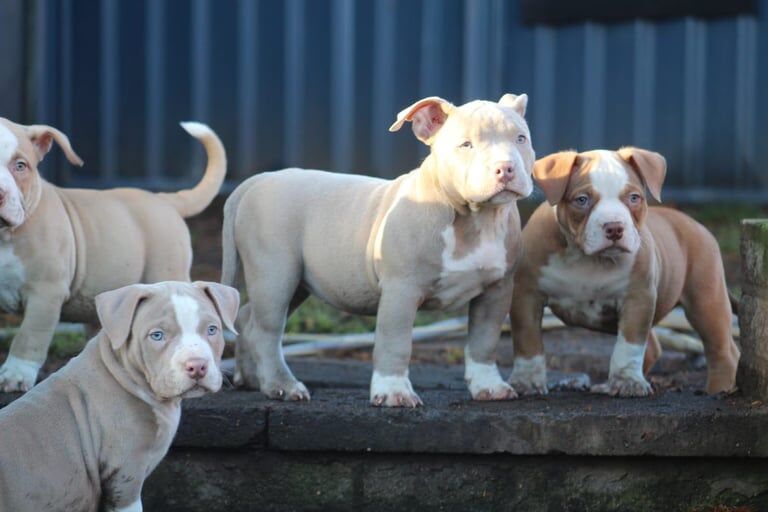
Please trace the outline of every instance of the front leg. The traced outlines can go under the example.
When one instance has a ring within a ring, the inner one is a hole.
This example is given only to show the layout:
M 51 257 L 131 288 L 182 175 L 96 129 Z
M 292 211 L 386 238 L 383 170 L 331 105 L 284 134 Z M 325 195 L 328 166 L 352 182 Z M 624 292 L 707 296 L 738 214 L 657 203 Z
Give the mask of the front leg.
M 524 394 L 547 394 L 547 374 L 542 337 L 542 320 L 545 301 L 545 297 L 535 288 L 530 288 L 521 283 L 515 287 L 510 314 L 511 331 L 514 348 L 514 366 L 508 381 L 516 390 Z
M 488 288 L 480 295 L 471 300 L 469 308 L 469 325 L 468 342 L 465 348 L 465 379 L 473 399 L 478 400 L 505 400 L 517 398 L 515 390 L 502 379 L 496 364 L 496 348 L 498 344 L 503 322 L 510 308 L 513 282 L 510 275 L 498 283 Z
M 62 305 L 66 299 L 67 292 L 56 287 L 36 287 L 30 294 L 26 302 L 23 319 L 19 330 L 12 341 L 8 357 L 0 369 L 0 391 L 4 392 L 27 391 L 34 385 L 40 368 L 45 361 L 52 338 L 60 317 Z
M 594 392 L 607 394 L 614 396 L 631 397 L 646 396 L 653 393 L 651 386 L 643 375 L 643 367 L 645 356 L 646 345 L 652 326 L 656 303 L 656 296 L 653 290 L 644 288 L 637 291 L 630 291 L 624 301 L 619 322 L 619 331 L 610 362 L 609 377 L 607 382 L 596 385 L 590 389 Z
M 370 389 L 370 401 L 375 406 L 402 407 L 416 407 L 422 405 L 422 401 L 414 391 L 408 376 L 408 369 L 412 346 L 412 329 L 416 314 L 423 297 L 421 290 L 408 283 L 399 281 L 387 283 L 382 282 L 382 292 L 378 309 L 373 356 L 374 369 Z

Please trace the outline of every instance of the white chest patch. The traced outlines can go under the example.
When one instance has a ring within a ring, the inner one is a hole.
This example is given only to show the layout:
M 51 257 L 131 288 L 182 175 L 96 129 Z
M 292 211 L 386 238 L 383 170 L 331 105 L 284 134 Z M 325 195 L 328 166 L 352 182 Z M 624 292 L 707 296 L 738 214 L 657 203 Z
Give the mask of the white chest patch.
M 553 312 L 567 324 L 601 330 L 613 330 L 618 320 L 618 314 L 628 287 L 631 270 L 634 262 L 634 256 L 630 255 L 621 256 L 615 263 L 586 257 L 579 254 L 553 254 L 546 265 L 541 268 L 541 275 L 539 279 L 539 289 L 548 296 L 548 303 Z
M 490 284 L 502 278 L 508 269 L 506 240 L 508 229 L 508 215 L 499 215 L 497 221 L 482 230 L 477 245 L 470 251 L 458 259 L 454 256 L 457 242 L 454 225 L 449 225 L 442 231 L 441 236 L 445 244 L 442 254 L 442 270 L 435 290 L 433 294 L 442 309 L 455 309 L 461 307 L 478 295 Z
M 9 243 L 0 243 L 0 309 L 7 312 L 21 313 L 22 309 L 22 297 L 21 293 L 25 280 L 25 270 L 22 261 L 13 253 L 13 246 Z

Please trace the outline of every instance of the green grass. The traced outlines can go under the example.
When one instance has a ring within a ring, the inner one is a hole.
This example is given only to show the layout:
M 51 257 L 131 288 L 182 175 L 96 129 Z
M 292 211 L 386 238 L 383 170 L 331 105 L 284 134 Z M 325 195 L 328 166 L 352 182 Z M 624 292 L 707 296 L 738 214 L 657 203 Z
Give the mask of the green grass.
M 85 345 L 87 341 L 85 335 L 80 333 L 66 332 L 62 332 L 56 334 L 53 338 L 49 352 L 49 356 L 56 359 L 68 359 L 78 354 Z M 11 329 L 8 335 L 0 337 L 0 352 L 8 352 L 11 342 L 17 329 Z
M 724 203 L 726 204 L 702 205 L 689 205 L 679 206 L 678 209 L 682 210 L 707 227 L 713 234 L 717 240 L 724 254 L 738 254 L 740 241 L 740 224 L 742 219 L 751 218 L 768 218 L 768 207 L 759 205 Z
M 286 328 L 287 333 L 338 333 L 345 334 L 371 331 L 375 330 L 375 317 L 350 314 L 339 310 L 313 296 L 308 299 L 289 317 Z M 429 311 L 430 312 L 419 312 L 414 325 L 425 325 L 443 319 L 454 316 L 458 313 L 449 314 Z

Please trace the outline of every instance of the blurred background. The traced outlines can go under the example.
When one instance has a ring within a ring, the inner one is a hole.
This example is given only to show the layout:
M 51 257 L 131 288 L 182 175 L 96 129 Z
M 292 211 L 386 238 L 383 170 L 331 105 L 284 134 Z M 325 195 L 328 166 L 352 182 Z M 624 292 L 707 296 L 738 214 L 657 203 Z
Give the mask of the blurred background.
M 155 190 L 182 188 L 200 180 L 205 156 L 197 143 L 177 126 L 180 120 L 204 121 L 218 132 L 227 147 L 230 164 L 225 194 L 251 174 L 293 165 L 392 178 L 417 166 L 427 150 L 409 131 L 387 132 L 398 111 L 424 96 L 439 95 L 457 104 L 477 98 L 497 100 L 504 92 L 529 93 L 528 121 L 538 156 L 570 147 L 581 150 L 636 145 L 662 152 L 669 162 L 664 202 L 685 210 L 712 230 L 720 242 L 731 288 L 739 291 L 739 219 L 768 215 L 768 175 L 759 154 L 768 144 L 768 11 L 766 0 L 11 0 L 0 0 L 0 115 L 24 123 L 48 123 L 65 130 L 87 165 L 73 169 L 55 149 L 41 168 L 46 178 L 62 186 L 108 187 L 127 184 Z M 222 198 L 191 222 L 195 254 L 194 278 L 219 279 Z M 342 314 L 311 301 L 290 319 L 289 330 L 340 331 L 370 328 L 373 322 Z M 524 218 L 543 197 L 537 194 L 520 205 Z
M 87 165 L 73 169 L 55 149 L 40 168 L 44 176 L 60 186 L 110 187 L 129 184 L 154 190 L 177 189 L 197 183 L 205 166 L 203 150 L 177 124 L 190 119 L 206 122 L 219 133 L 228 151 L 230 165 L 225 194 L 250 175 L 293 165 L 392 178 L 416 167 L 428 150 L 406 129 L 394 134 L 387 131 L 399 111 L 423 96 L 439 95 L 457 104 L 477 98 L 496 100 L 505 92 L 529 93 L 528 121 L 538 156 L 569 148 L 582 150 L 636 145 L 662 152 L 669 163 L 663 201 L 688 213 L 711 229 L 720 244 L 730 288 L 739 294 L 739 221 L 745 217 L 768 217 L 768 176 L 759 153 L 768 143 L 768 0 L 54 0 L 0 0 L 0 115 L 22 123 L 49 123 L 65 131 Z M 555 368 L 578 371 L 605 371 L 613 340 L 587 331 L 566 330 L 547 337 Z M 219 280 L 222 196 L 201 215 L 189 220 L 195 257 L 192 278 Z M 288 332 L 359 332 L 373 329 L 374 319 L 345 314 L 311 297 L 288 321 Z M 460 342 L 416 344 L 415 360 L 458 363 L 464 357 Z M 53 342 L 51 370 L 81 349 L 85 337 L 63 333 Z M 679 354 L 665 368 L 701 371 L 701 363 Z M 544 197 L 536 194 L 520 204 L 523 220 Z M 499 361 L 511 364 L 511 345 L 505 336 Z M 440 313 L 419 313 L 417 325 L 445 318 Z M 370 350 L 345 352 L 343 357 L 370 358 Z M 593 368 L 585 363 L 585 353 L 596 354 Z M 0 338 L 0 359 L 10 338 Z
M 756 155 L 768 139 L 768 45 L 767 0 L 582 0 L 34 0 L 1 0 L 0 5 L 0 44 L 4 57 L 0 72 L 0 114 L 20 122 L 53 124 L 68 133 L 87 166 L 74 170 L 55 152 L 44 173 L 57 184 L 102 187 L 128 183 L 155 189 L 175 188 L 195 182 L 201 174 L 202 153 L 176 123 L 189 118 L 209 123 L 221 136 L 230 154 L 228 190 L 252 173 L 294 165 L 393 177 L 415 167 L 426 151 L 407 129 L 395 135 L 386 131 L 399 110 L 421 97 L 438 94 L 457 104 L 476 98 L 497 100 L 505 91 L 531 95 L 528 118 L 539 156 L 561 149 L 615 148 L 631 144 L 662 152 L 670 164 L 665 199 L 696 203 L 712 201 L 767 202 L 768 176 Z

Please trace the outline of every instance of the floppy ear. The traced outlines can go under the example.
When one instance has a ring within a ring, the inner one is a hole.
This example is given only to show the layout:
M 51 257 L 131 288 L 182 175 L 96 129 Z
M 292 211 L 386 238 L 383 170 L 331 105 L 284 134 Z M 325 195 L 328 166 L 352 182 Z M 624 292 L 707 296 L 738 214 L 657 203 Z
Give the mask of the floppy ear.
M 398 131 L 407 120 L 413 123 L 412 129 L 417 138 L 425 144 L 430 145 L 434 136 L 438 132 L 445 122 L 448 116 L 454 107 L 451 103 L 439 97 L 429 97 L 420 100 L 400 112 L 397 116 L 396 122 L 391 125 L 389 129 L 390 132 Z
M 33 144 L 38 155 L 40 161 L 42 161 L 45 155 L 50 151 L 54 139 L 61 148 L 66 156 L 69 162 L 78 166 L 83 166 L 84 162 L 74 151 L 67 136 L 57 129 L 46 125 L 33 125 L 24 127 Z
M 225 327 L 234 333 L 237 334 L 234 324 L 239 310 L 240 296 L 239 291 L 232 287 L 214 282 L 196 281 L 194 285 L 202 289 L 213 303 Z
M 106 333 L 110 340 L 112 348 L 116 350 L 126 343 L 129 337 L 137 308 L 140 302 L 150 296 L 149 286 L 141 285 L 132 285 L 99 294 L 95 298 L 97 312 L 102 328 Z
M 661 191 L 665 178 L 667 166 L 665 158 L 659 153 L 633 147 L 624 147 L 617 152 L 621 158 L 630 164 L 640 176 L 649 190 L 651 194 L 657 201 L 661 202 Z
M 536 161 L 534 165 L 533 176 L 538 184 L 544 192 L 547 200 L 552 206 L 560 202 L 564 195 L 573 169 L 579 164 L 579 154 L 573 151 L 566 151 L 564 152 L 554 153 Z
M 528 100 L 527 94 L 516 95 L 514 94 L 508 93 L 503 95 L 500 99 L 498 103 L 502 106 L 511 108 L 517 112 L 520 116 L 525 117 Z

